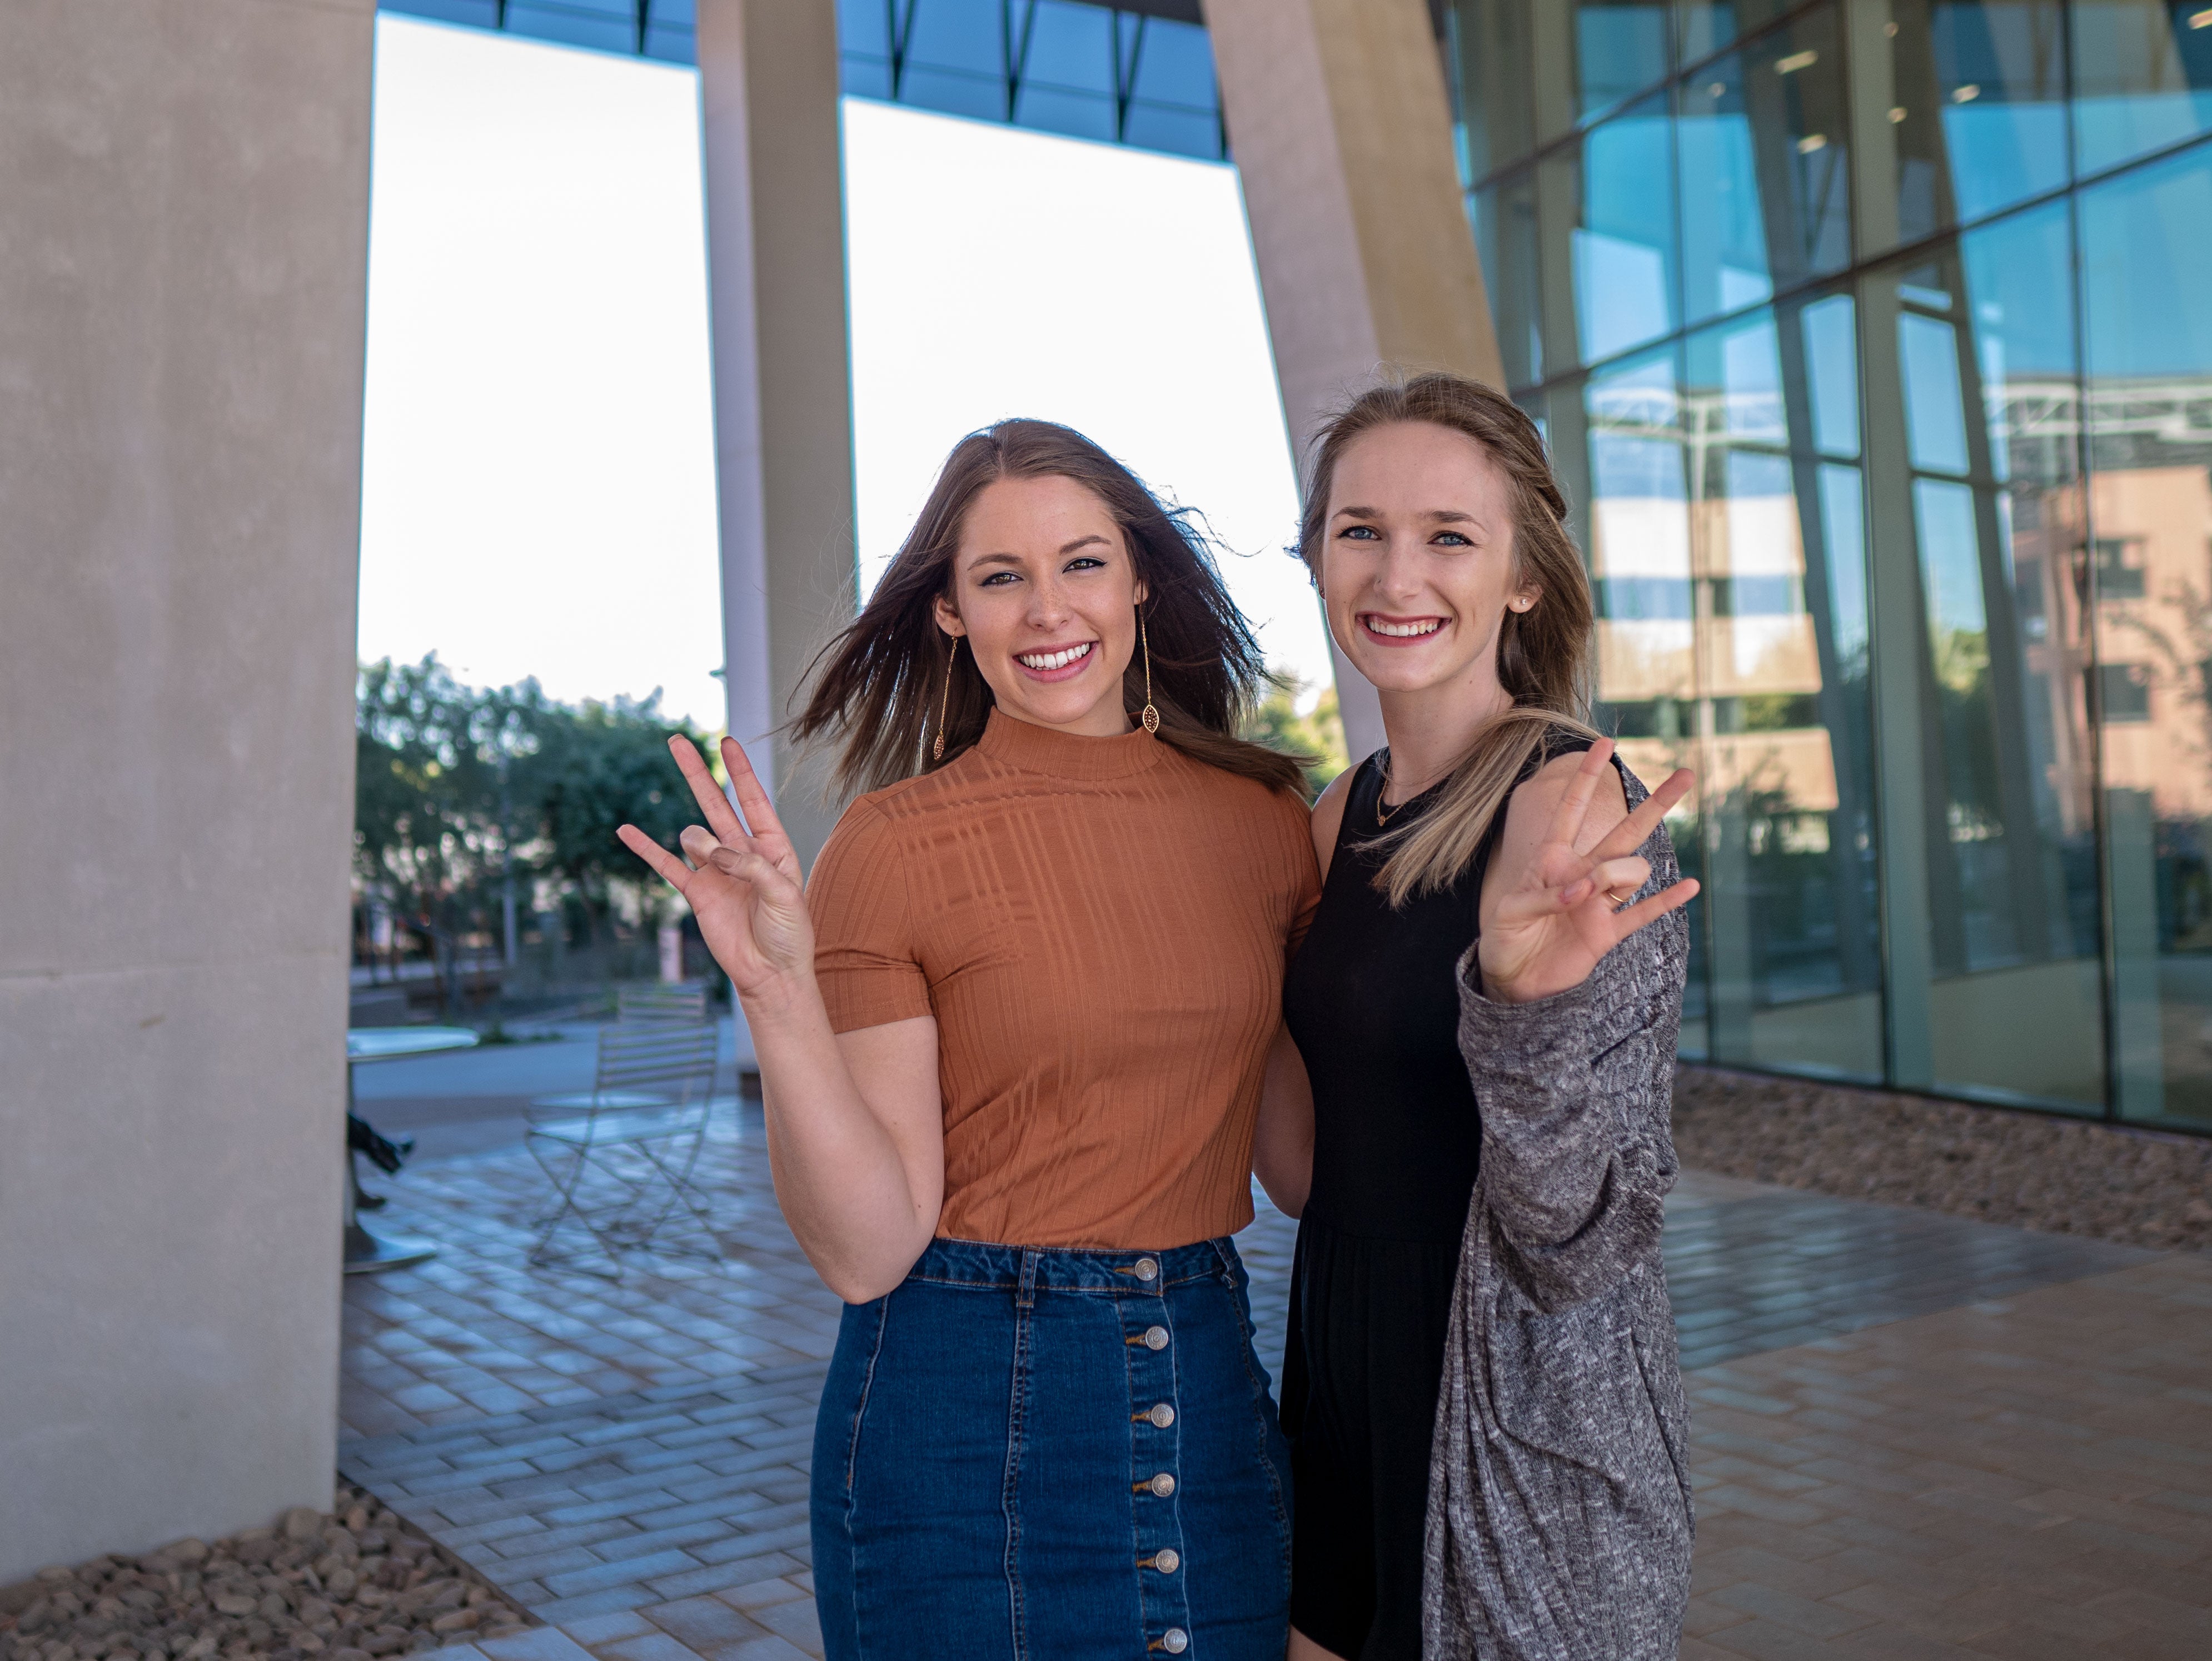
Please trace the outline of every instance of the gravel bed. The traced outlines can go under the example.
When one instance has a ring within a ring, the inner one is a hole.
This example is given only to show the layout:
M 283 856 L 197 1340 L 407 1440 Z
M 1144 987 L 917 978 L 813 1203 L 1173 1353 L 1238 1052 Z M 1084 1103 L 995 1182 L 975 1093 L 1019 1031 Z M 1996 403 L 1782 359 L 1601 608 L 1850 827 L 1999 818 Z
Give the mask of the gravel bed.
M 2212 1250 L 2212 1140 L 1774 1076 L 1687 1066 L 1678 1068 L 1673 1120 L 1674 1141 L 1684 1166 L 1841 1196 L 1916 1206 L 1975 1220 L 2157 1249 Z
M 297 1507 L 274 1524 L 211 1543 L 185 1539 L 138 1557 L 105 1556 L 73 1567 L 47 1567 L 33 1579 L 0 1591 L 0 1661 L 361 1661 L 435 1648 L 523 1629 L 528 1618 L 459 1562 L 364 1491 L 341 1485 L 331 1515 Z

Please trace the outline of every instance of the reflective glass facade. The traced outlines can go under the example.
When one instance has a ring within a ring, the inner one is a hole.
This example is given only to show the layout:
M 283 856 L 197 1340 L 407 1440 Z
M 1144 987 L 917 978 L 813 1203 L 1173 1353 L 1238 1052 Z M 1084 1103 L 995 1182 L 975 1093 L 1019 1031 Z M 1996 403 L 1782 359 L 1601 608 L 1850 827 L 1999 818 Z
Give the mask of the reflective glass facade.
M 1685 1053 L 1719 1062 L 1843 1078 L 2212 1131 L 2212 0 L 1830 0 L 1794 6 L 1769 0 L 1454 0 L 1444 21 L 1467 194 L 1512 389 L 1545 427 L 1576 508 L 1599 604 L 1601 715 L 1647 778 L 1686 764 L 1702 777 L 1695 809 L 1676 821 L 1685 866 L 1704 876 Z
M 837 0 L 842 90 L 847 94 L 1081 137 L 1209 159 L 1225 157 L 1226 148 L 1210 45 L 1197 0 L 1135 0 L 1117 8 L 1079 0 Z M 689 64 L 696 61 L 695 0 L 380 0 L 385 9 L 603 51 Z

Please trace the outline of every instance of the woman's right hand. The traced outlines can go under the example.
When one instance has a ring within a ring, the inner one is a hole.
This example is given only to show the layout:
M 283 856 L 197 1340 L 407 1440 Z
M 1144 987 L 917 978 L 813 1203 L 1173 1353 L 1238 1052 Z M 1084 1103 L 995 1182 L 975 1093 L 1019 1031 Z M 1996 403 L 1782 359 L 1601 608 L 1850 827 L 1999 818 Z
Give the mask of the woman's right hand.
M 733 811 L 693 743 L 678 736 L 669 746 L 707 821 L 707 827 L 688 826 L 678 838 L 689 866 L 632 824 L 619 827 L 620 839 L 682 894 L 693 910 L 704 941 L 742 998 L 770 997 L 811 981 L 814 939 L 795 852 L 740 744 L 724 738 L 720 751 L 744 818 Z

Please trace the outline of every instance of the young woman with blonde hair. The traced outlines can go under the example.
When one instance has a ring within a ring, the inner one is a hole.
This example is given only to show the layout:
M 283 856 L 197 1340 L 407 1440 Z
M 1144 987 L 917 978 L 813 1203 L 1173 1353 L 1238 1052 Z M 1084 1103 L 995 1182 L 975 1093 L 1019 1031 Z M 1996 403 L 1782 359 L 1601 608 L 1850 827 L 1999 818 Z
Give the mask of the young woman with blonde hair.
M 1538 431 L 1507 399 L 1461 378 L 1429 374 L 1360 396 L 1322 432 L 1299 540 L 1340 648 L 1380 691 L 1389 746 L 1332 784 L 1312 814 L 1325 894 L 1286 983 L 1285 1009 L 1313 1092 L 1273 1100 L 1259 1140 L 1259 1174 L 1284 1210 L 1301 1216 L 1282 1403 L 1297 1490 L 1291 1655 L 1375 1661 L 1648 1661 L 1675 1653 L 1687 1587 L 1691 1516 L 1676 1344 L 1658 1251 L 1662 1201 L 1676 1171 L 1667 1123 L 1694 882 L 1681 881 L 1661 819 L 1693 781 L 1679 772 L 1650 795 L 1586 721 L 1593 629 L 1591 598 Z
M 677 752 L 708 821 L 684 833 L 684 864 L 628 826 L 623 839 L 684 893 L 742 1001 L 763 1077 L 769 1153 L 780 1203 L 812 1263 L 848 1305 L 818 1412 L 812 1466 L 813 1574 L 830 1661 L 1007 1661 L 1148 1653 L 1279 1661 L 1286 1641 L 1288 1470 L 1231 1235 L 1250 1220 L 1250 1147 L 1264 1080 L 1296 1097 L 1304 1081 L 1281 1031 L 1281 977 L 1319 887 L 1296 765 L 1235 736 L 1263 666 L 1201 543 L 1109 455 L 1065 427 L 1015 420 L 963 440 L 866 609 L 825 654 L 796 733 L 842 740 L 840 781 L 861 794 L 823 848 L 804 897 L 792 849 L 738 744 L 723 745 L 743 823 L 687 745 Z

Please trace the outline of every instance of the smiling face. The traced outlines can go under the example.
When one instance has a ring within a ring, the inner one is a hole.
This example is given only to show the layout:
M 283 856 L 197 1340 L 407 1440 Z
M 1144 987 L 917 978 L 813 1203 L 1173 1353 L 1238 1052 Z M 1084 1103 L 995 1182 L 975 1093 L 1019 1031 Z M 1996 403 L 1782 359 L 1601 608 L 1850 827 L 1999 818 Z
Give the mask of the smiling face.
M 1319 576 L 1332 635 L 1357 668 L 1385 695 L 1421 693 L 1435 688 L 1468 688 L 1502 698 L 1495 672 L 1498 633 L 1506 610 L 1525 611 L 1539 601 L 1538 590 L 1516 581 L 1513 553 L 1513 497 L 1510 481 L 1478 442 L 1459 432 L 1425 422 L 1401 422 L 1372 429 L 1350 442 L 1337 462 L 1331 485 Z
M 938 623 L 949 634 L 964 637 L 1000 711 L 1032 724 L 1083 736 L 1112 736 L 1131 728 L 1122 692 L 1123 678 L 1137 643 L 1135 607 L 1146 596 L 1121 530 L 1102 499 L 1085 486 L 1061 475 L 997 479 L 978 493 L 963 519 L 948 593 L 934 602 Z

